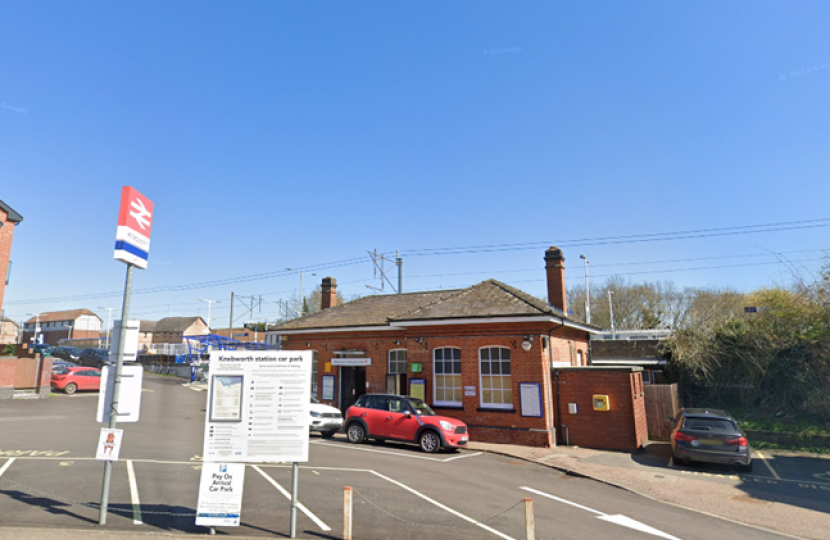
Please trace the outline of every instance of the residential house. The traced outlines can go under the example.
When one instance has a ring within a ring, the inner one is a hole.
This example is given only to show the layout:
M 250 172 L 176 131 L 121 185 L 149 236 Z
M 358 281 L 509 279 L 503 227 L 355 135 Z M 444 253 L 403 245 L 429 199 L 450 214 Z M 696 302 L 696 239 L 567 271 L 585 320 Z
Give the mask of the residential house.
M 556 246 L 545 252 L 548 295 L 547 302 L 496 280 L 488 280 L 463 289 L 369 296 L 336 306 L 336 280 L 328 276 L 322 280 L 322 310 L 268 329 L 268 343 L 281 342 L 283 349 L 313 351 L 312 392 L 319 400 L 346 410 L 363 393 L 386 393 L 407 394 L 423 398 L 435 411 L 467 422 L 473 440 L 547 446 L 556 444 L 556 391 L 552 378 L 552 367 L 587 366 L 589 334 L 600 330 L 567 315 L 563 254 Z
M 0 317 L 3 313 L 3 304 L 5 288 L 8 284 L 11 270 L 11 262 L 10 255 L 12 247 L 12 242 L 15 229 L 18 224 L 23 221 L 23 217 L 17 212 L 0 199 Z
M 140 352 L 146 352 L 152 348 L 153 338 L 157 325 L 157 321 L 145 320 L 139 320 L 139 327 L 138 350 Z
M 21 341 L 27 343 L 32 341 L 37 333 L 39 341 L 53 345 L 58 345 L 60 339 L 100 339 L 102 327 L 102 319 L 92 311 L 84 308 L 80 309 L 50 312 L 44 312 L 32 317 L 25 322 L 21 334 Z M 36 324 L 39 325 L 36 331 Z
M 14 344 L 17 343 L 19 330 L 19 325 L 12 320 L 4 316 L 0 316 L 0 345 Z
M 240 328 L 233 328 L 232 333 L 227 329 L 212 329 L 210 334 L 225 337 L 229 337 L 230 332 L 232 339 L 242 342 L 264 342 L 266 338 L 266 332 L 242 327 Z
M 204 320 L 199 316 L 192 317 L 168 317 L 160 319 L 155 325 L 152 334 L 152 344 L 180 344 L 184 343 L 183 336 L 206 335 L 210 332 Z

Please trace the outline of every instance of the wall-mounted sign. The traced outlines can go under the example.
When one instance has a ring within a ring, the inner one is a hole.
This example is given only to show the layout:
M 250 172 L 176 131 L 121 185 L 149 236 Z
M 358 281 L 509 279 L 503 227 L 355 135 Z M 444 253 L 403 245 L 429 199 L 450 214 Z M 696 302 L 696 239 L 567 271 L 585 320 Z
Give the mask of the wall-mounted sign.
M 464 395 L 467 396 L 476 396 L 476 386 L 464 386 Z
M 423 369 L 423 364 L 421 363 L 411 363 L 410 366 L 410 372 L 413 373 L 421 373 Z
M 541 383 L 524 383 L 519 383 L 520 402 L 521 416 L 526 417 L 542 417 L 542 398 Z
M 335 398 L 335 393 L 334 389 L 335 377 L 334 375 L 323 375 L 323 383 L 322 400 L 327 401 L 333 401 Z
M 154 203 L 130 186 L 123 186 L 116 236 L 114 259 L 133 265 L 146 270 L 149 253 Z
M 350 367 L 355 367 L 372 366 L 371 358 L 333 358 L 331 362 L 331 366 Z
M 422 378 L 413 378 L 409 380 L 409 395 L 416 398 L 426 401 L 426 379 Z

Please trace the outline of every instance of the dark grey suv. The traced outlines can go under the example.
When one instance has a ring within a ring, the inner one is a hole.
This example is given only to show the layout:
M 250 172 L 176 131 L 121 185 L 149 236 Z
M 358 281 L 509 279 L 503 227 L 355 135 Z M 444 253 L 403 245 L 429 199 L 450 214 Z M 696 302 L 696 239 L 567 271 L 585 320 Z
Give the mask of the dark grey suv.
M 748 440 L 732 416 L 727 411 L 716 409 L 688 408 L 681 409 L 676 418 L 667 418 L 667 421 L 674 423 L 674 429 L 671 435 L 672 452 L 675 463 L 703 462 L 738 466 L 744 473 L 752 471 L 751 449 Z
M 105 364 L 109 363 L 109 351 L 106 349 L 101 349 L 89 348 L 81 351 L 78 362 L 81 365 L 87 367 L 93 367 L 101 370 Z

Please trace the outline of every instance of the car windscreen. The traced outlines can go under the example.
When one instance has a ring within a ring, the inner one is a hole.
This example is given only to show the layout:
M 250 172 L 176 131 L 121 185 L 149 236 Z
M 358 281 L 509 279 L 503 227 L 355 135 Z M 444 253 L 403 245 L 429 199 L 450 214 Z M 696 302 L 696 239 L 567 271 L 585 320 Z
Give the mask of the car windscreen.
M 422 401 L 418 399 L 409 399 L 408 401 L 410 405 L 417 415 L 426 416 L 436 416 L 436 414 L 427 404 Z
M 313 396 L 310 396 L 310 402 L 313 404 L 317 404 L 321 403 Z
M 706 431 L 735 432 L 737 431 L 736 427 L 729 419 L 703 418 L 687 417 L 684 424 L 684 429 Z
M 56 375 L 64 375 L 70 372 L 70 370 L 68 368 L 62 367 L 57 369 L 52 372 Z

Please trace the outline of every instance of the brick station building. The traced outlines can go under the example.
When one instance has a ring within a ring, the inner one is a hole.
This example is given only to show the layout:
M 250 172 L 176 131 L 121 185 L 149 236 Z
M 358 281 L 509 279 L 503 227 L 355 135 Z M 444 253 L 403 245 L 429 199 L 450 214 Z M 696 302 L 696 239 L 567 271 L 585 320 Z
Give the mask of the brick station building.
M 3 302 L 6 284 L 9 280 L 8 273 L 10 269 L 10 257 L 15 227 L 22 221 L 24 217 L 0 199 L 0 316 L 3 312 Z
M 344 411 L 363 393 L 395 393 L 422 397 L 435 411 L 467 422 L 473 440 L 543 446 L 556 445 L 559 414 L 567 414 L 569 404 L 556 401 L 559 393 L 557 368 L 588 366 L 589 334 L 600 330 L 567 315 L 563 254 L 556 246 L 545 251 L 548 303 L 496 280 L 488 280 L 464 289 L 370 296 L 336 306 L 336 280 L 328 276 L 322 280 L 322 311 L 268 329 L 268 342 L 281 342 L 284 350 L 313 350 L 312 393 L 319 399 Z M 614 382 L 614 416 L 588 416 L 585 407 L 591 407 L 590 384 L 578 388 L 573 382 L 567 398 L 583 402 L 576 417 L 568 418 L 571 424 L 593 420 L 592 433 L 620 421 L 616 414 L 632 416 L 625 391 L 619 392 L 618 385 L 633 387 L 638 375 L 627 372 L 597 378 Z M 598 373 L 587 367 L 584 375 L 563 375 L 563 379 L 589 380 Z M 568 434 L 590 443 L 587 433 L 568 425 Z M 640 443 L 638 436 L 630 438 L 636 448 Z M 607 446 L 606 441 L 598 440 L 597 446 Z M 629 448 L 631 440 L 620 446 Z

